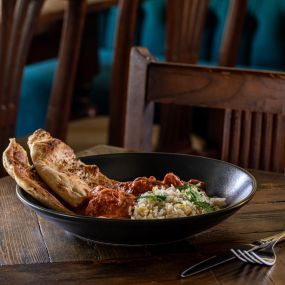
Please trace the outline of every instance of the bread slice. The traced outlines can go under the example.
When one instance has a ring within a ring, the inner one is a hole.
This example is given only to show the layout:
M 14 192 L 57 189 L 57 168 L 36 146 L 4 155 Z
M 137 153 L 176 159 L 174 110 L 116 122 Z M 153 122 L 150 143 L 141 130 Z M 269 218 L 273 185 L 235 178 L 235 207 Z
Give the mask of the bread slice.
M 73 212 L 68 209 L 55 197 L 50 193 L 49 188 L 42 180 L 38 175 L 33 167 L 29 163 L 27 154 L 23 147 L 16 143 L 15 139 L 10 139 L 9 145 L 3 153 L 3 163 L 4 167 L 9 175 L 14 178 L 17 184 L 25 191 L 29 194 L 35 199 L 47 207 L 52 209 L 58 211 L 68 214 L 73 214 Z
M 77 159 L 73 150 L 66 144 L 60 140 L 52 137 L 49 133 L 41 129 L 39 129 L 30 136 L 28 140 L 28 144 L 33 163 L 38 173 L 54 192 L 70 205 L 75 208 L 79 207 L 87 198 L 89 194 L 96 186 L 101 185 L 107 187 L 111 187 L 117 182 L 108 178 L 99 171 L 99 168 L 95 165 L 87 165 Z

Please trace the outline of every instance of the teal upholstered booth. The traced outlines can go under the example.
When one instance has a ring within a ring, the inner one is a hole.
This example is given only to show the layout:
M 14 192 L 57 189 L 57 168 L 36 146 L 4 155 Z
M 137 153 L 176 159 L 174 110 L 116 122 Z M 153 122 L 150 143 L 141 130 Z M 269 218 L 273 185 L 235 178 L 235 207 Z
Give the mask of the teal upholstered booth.
M 274 69 L 285 70 L 285 0 L 248 0 L 248 10 L 238 58 L 238 66 L 266 69 Z M 21 91 L 20 108 L 17 127 L 17 136 L 26 135 L 39 127 L 44 127 L 45 118 L 52 80 L 57 60 L 50 60 L 45 62 L 34 64 L 26 67 Z M 98 108 L 98 113 L 108 113 L 108 96 L 111 77 L 111 73 L 117 9 L 114 7 L 99 14 L 98 23 L 100 72 L 94 79 L 90 96 Z M 147 47 L 158 59 L 163 60 L 165 44 L 165 0 L 144 0 L 139 11 L 138 24 L 136 35 L 136 44 Z M 229 0 L 211 0 L 205 31 L 203 35 L 200 58 L 200 64 L 217 64 L 220 44 L 227 12 Z

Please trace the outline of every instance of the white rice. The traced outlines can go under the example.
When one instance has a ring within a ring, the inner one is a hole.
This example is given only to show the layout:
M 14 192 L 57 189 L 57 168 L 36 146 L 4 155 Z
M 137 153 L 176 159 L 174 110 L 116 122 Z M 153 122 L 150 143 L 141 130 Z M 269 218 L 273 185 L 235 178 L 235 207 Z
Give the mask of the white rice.
M 160 188 L 154 187 L 153 190 L 145 193 L 140 196 L 135 203 L 131 219 L 157 219 L 174 218 L 181 217 L 192 216 L 209 212 L 210 211 L 196 204 L 198 203 L 191 202 L 188 195 L 190 193 L 186 190 L 181 190 L 177 189 L 173 186 L 167 188 Z M 215 210 L 225 206 L 225 198 L 210 198 L 206 195 L 204 191 L 199 191 L 197 187 L 193 186 L 191 191 L 197 191 L 199 199 L 199 202 L 206 202 L 210 204 L 213 208 Z

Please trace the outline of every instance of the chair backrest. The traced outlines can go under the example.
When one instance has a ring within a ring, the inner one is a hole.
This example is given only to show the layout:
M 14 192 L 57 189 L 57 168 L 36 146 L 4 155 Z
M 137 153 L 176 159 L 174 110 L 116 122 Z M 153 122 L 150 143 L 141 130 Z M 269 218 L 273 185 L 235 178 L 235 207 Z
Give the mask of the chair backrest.
M 7 146 L 9 137 L 15 136 L 15 130 L 20 88 L 21 84 L 23 71 L 31 42 L 44 0 L 0 0 L 1 7 L 0 36 L 0 153 Z M 66 133 L 73 85 L 75 74 L 82 30 L 86 11 L 86 5 L 85 1 L 69 0 L 64 22 L 60 46 L 59 61 L 54 81 L 52 93 L 48 111 L 47 122 L 47 129 L 57 137 L 64 138 Z
M 138 8 L 141 0 L 119 0 L 119 6 L 113 65 L 111 93 L 110 94 L 110 114 L 109 137 L 109 144 L 123 146 L 124 136 L 127 85 L 129 60 L 129 54 L 133 44 Z M 166 0 L 167 24 L 166 53 L 166 60 L 177 62 L 192 63 L 196 63 L 198 59 L 203 28 L 207 15 L 209 0 Z M 230 65 L 234 64 L 237 54 L 242 30 L 242 24 L 246 9 L 247 0 L 231 0 L 231 4 L 229 9 L 225 31 L 222 42 L 221 49 L 220 63 L 223 65 Z M 162 128 L 161 140 L 166 142 Z
M 20 87 L 22 75 L 25 62 L 35 26 L 38 18 L 43 1 L 33 1 L 1 0 L 0 42 L 0 125 L 0 139 L 1 137 L 0 146 L 1 152 L 5 146 L 7 146 L 9 137 L 14 136 Z
M 15 131 L 20 89 L 23 71 L 31 42 L 35 27 L 40 16 L 40 13 L 44 0 L 1 0 L 0 43 L 0 152 L 2 152 L 8 143 L 8 138 L 15 136 Z M 59 60 L 53 84 L 52 92 L 49 103 L 47 119 L 47 129 L 55 136 L 64 139 L 66 134 L 75 75 L 77 64 L 81 38 L 86 11 L 86 1 L 69 0 L 67 9 L 65 15 L 60 45 Z
M 154 107 L 154 102 L 159 103 L 227 109 L 240 110 L 242 121 L 235 117 L 225 117 L 225 125 L 228 129 L 223 138 L 223 148 L 228 148 L 229 153 L 228 160 L 236 163 L 242 166 L 284 172 L 284 141 L 285 87 L 285 73 L 238 69 L 222 67 L 206 67 L 185 64 L 157 63 L 145 48 L 133 48 L 131 54 L 129 77 L 127 107 L 124 146 L 131 149 L 151 150 L 151 138 Z M 230 132 L 238 120 L 242 134 Z M 253 116 L 248 112 L 261 112 L 268 113 L 270 117 Z M 256 133 L 256 128 L 251 129 L 251 122 L 259 126 L 260 133 Z M 261 137 L 261 133 L 269 135 Z
M 183 0 L 179 1 L 171 0 L 167 0 L 167 46 L 166 59 L 167 61 L 183 63 L 197 63 L 199 58 L 203 32 L 209 5 L 209 0 Z M 194 122 L 192 108 L 170 105 L 161 107 L 160 122 L 161 120 L 158 148 L 161 151 L 193 152 L 190 140 L 190 135 L 193 131 L 193 127 L 198 127 L 201 123 Z M 229 6 L 220 49 L 219 64 L 225 66 L 234 66 L 237 58 L 247 6 L 247 0 L 231 0 Z M 223 126 L 216 126 L 224 119 L 224 111 L 220 110 L 208 110 L 208 118 L 215 118 L 215 122 L 211 122 L 211 126 L 216 131 L 209 130 L 207 137 L 211 137 L 211 140 L 220 141 L 219 137 L 223 130 Z M 231 113 L 228 109 L 227 113 Z

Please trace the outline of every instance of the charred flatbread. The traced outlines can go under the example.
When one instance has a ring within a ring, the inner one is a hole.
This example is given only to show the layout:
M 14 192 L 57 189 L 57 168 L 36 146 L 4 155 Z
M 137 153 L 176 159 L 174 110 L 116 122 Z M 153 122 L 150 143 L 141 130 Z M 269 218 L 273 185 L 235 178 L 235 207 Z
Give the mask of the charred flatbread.
M 16 143 L 15 139 L 10 139 L 10 143 L 6 149 L 3 153 L 3 165 L 7 172 L 16 182 L 21 188 L 29 194 L 35 199 L 47 207 L 54 210 L 68 214 L 73 214 L 73 212 L 66 208 L 56 197 L 52 195 L 47 184 L 43 182 L 43 181 L 36 172 L 34 168 L 29 163 L 28 157 L 26 152 L 22 146 Z
M 41 129 L 39 129 L 30 136 L 28 140 L 28 144 L 33 163 L 38 173 L 54 192 L 70 205 L 75 208 L 80 207 L 88 197 L 89 194 L 96 186 L 101 185 L 107 187 L 111 187 L 117 182 L 110 179 L 101 173 L 97 165 L 87 165 L 77 159 L 73 150 L 66 144 L 60 140 L 52 137 L 49 133 Z

